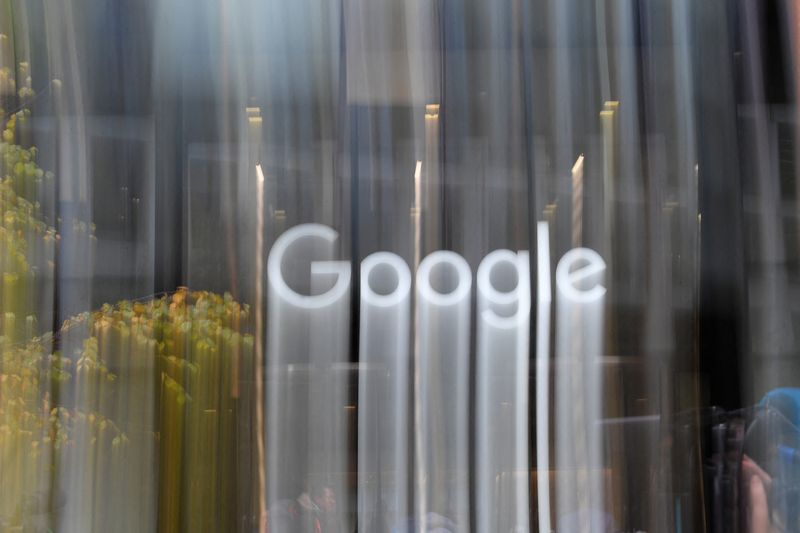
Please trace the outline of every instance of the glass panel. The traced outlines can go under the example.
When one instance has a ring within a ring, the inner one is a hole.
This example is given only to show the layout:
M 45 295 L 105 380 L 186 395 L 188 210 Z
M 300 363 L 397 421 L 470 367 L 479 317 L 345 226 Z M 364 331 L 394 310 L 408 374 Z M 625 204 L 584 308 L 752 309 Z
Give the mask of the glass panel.
M 792 531 L 798 529 L 797 473 L 800 379 L 795 305 L 798 277 L 797 8 L 784 0 L 595 0 L 427 1 L 215 0 L 0 0 L 0 531 L 172 531 L 351 532 Z

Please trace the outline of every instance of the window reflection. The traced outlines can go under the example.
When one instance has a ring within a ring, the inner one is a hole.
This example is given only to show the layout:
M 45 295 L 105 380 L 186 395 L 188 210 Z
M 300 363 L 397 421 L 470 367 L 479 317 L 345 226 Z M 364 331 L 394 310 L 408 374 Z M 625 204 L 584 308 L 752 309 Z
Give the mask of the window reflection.
M 83 1 L 0 0 L 0 529 L 12 531 L 479 531 L 791 531 L 797 529 L 798 367 L 794 309 L 797 247 L 797 10 L 791 2 L 540 0 L 525 2 L 242 0 Z

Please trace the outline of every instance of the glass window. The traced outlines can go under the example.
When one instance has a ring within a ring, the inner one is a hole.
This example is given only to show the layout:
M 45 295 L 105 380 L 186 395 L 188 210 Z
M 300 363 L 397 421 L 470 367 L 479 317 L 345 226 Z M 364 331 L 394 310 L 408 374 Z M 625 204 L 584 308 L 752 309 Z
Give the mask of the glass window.
M 793 2 L 705 0 L 465 0 L 237 0 L 0 0 L 0 531 L 160 531 L 545 533 L 664 531 L 755 532 L 800 530 L 800 348 L 797 322 L 798 264 L 798 12 Z

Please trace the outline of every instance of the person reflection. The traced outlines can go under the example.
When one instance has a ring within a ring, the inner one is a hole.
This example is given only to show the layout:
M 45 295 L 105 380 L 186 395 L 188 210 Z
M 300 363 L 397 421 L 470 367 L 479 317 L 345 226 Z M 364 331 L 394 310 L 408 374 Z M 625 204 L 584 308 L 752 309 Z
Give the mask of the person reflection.
M 318 481 L 309 481 L 305 491 L 294 500 L 285 500 L 277 502 L 269 512 L 269 533 L 343 533 L 343 527 L 337 510 L 335 493 L 330 484 Z
M 752 459 L 745 455 L 742 460 L 742 483 L 745 490 L 746 520 L 748 533 L 770 533 L 774 531 L 771 525 L 768 498 L 768 494 L 771 488 L 772 482 L 771 476 L 767 473 Z

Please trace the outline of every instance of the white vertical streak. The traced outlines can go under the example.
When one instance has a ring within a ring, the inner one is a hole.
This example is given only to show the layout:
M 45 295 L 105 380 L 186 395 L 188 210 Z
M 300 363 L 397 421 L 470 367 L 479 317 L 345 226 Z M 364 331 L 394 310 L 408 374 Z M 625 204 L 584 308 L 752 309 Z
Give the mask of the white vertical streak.
M 537 483 L 539 531 L 543 533 L 550 533 L 551 529 L 550 491 L 549 426 L 550 328 L 552 294 L 550 264 L 549 228 L 548 222 L 537 222 L 537 301 L 536 334 L 536 415 Z

